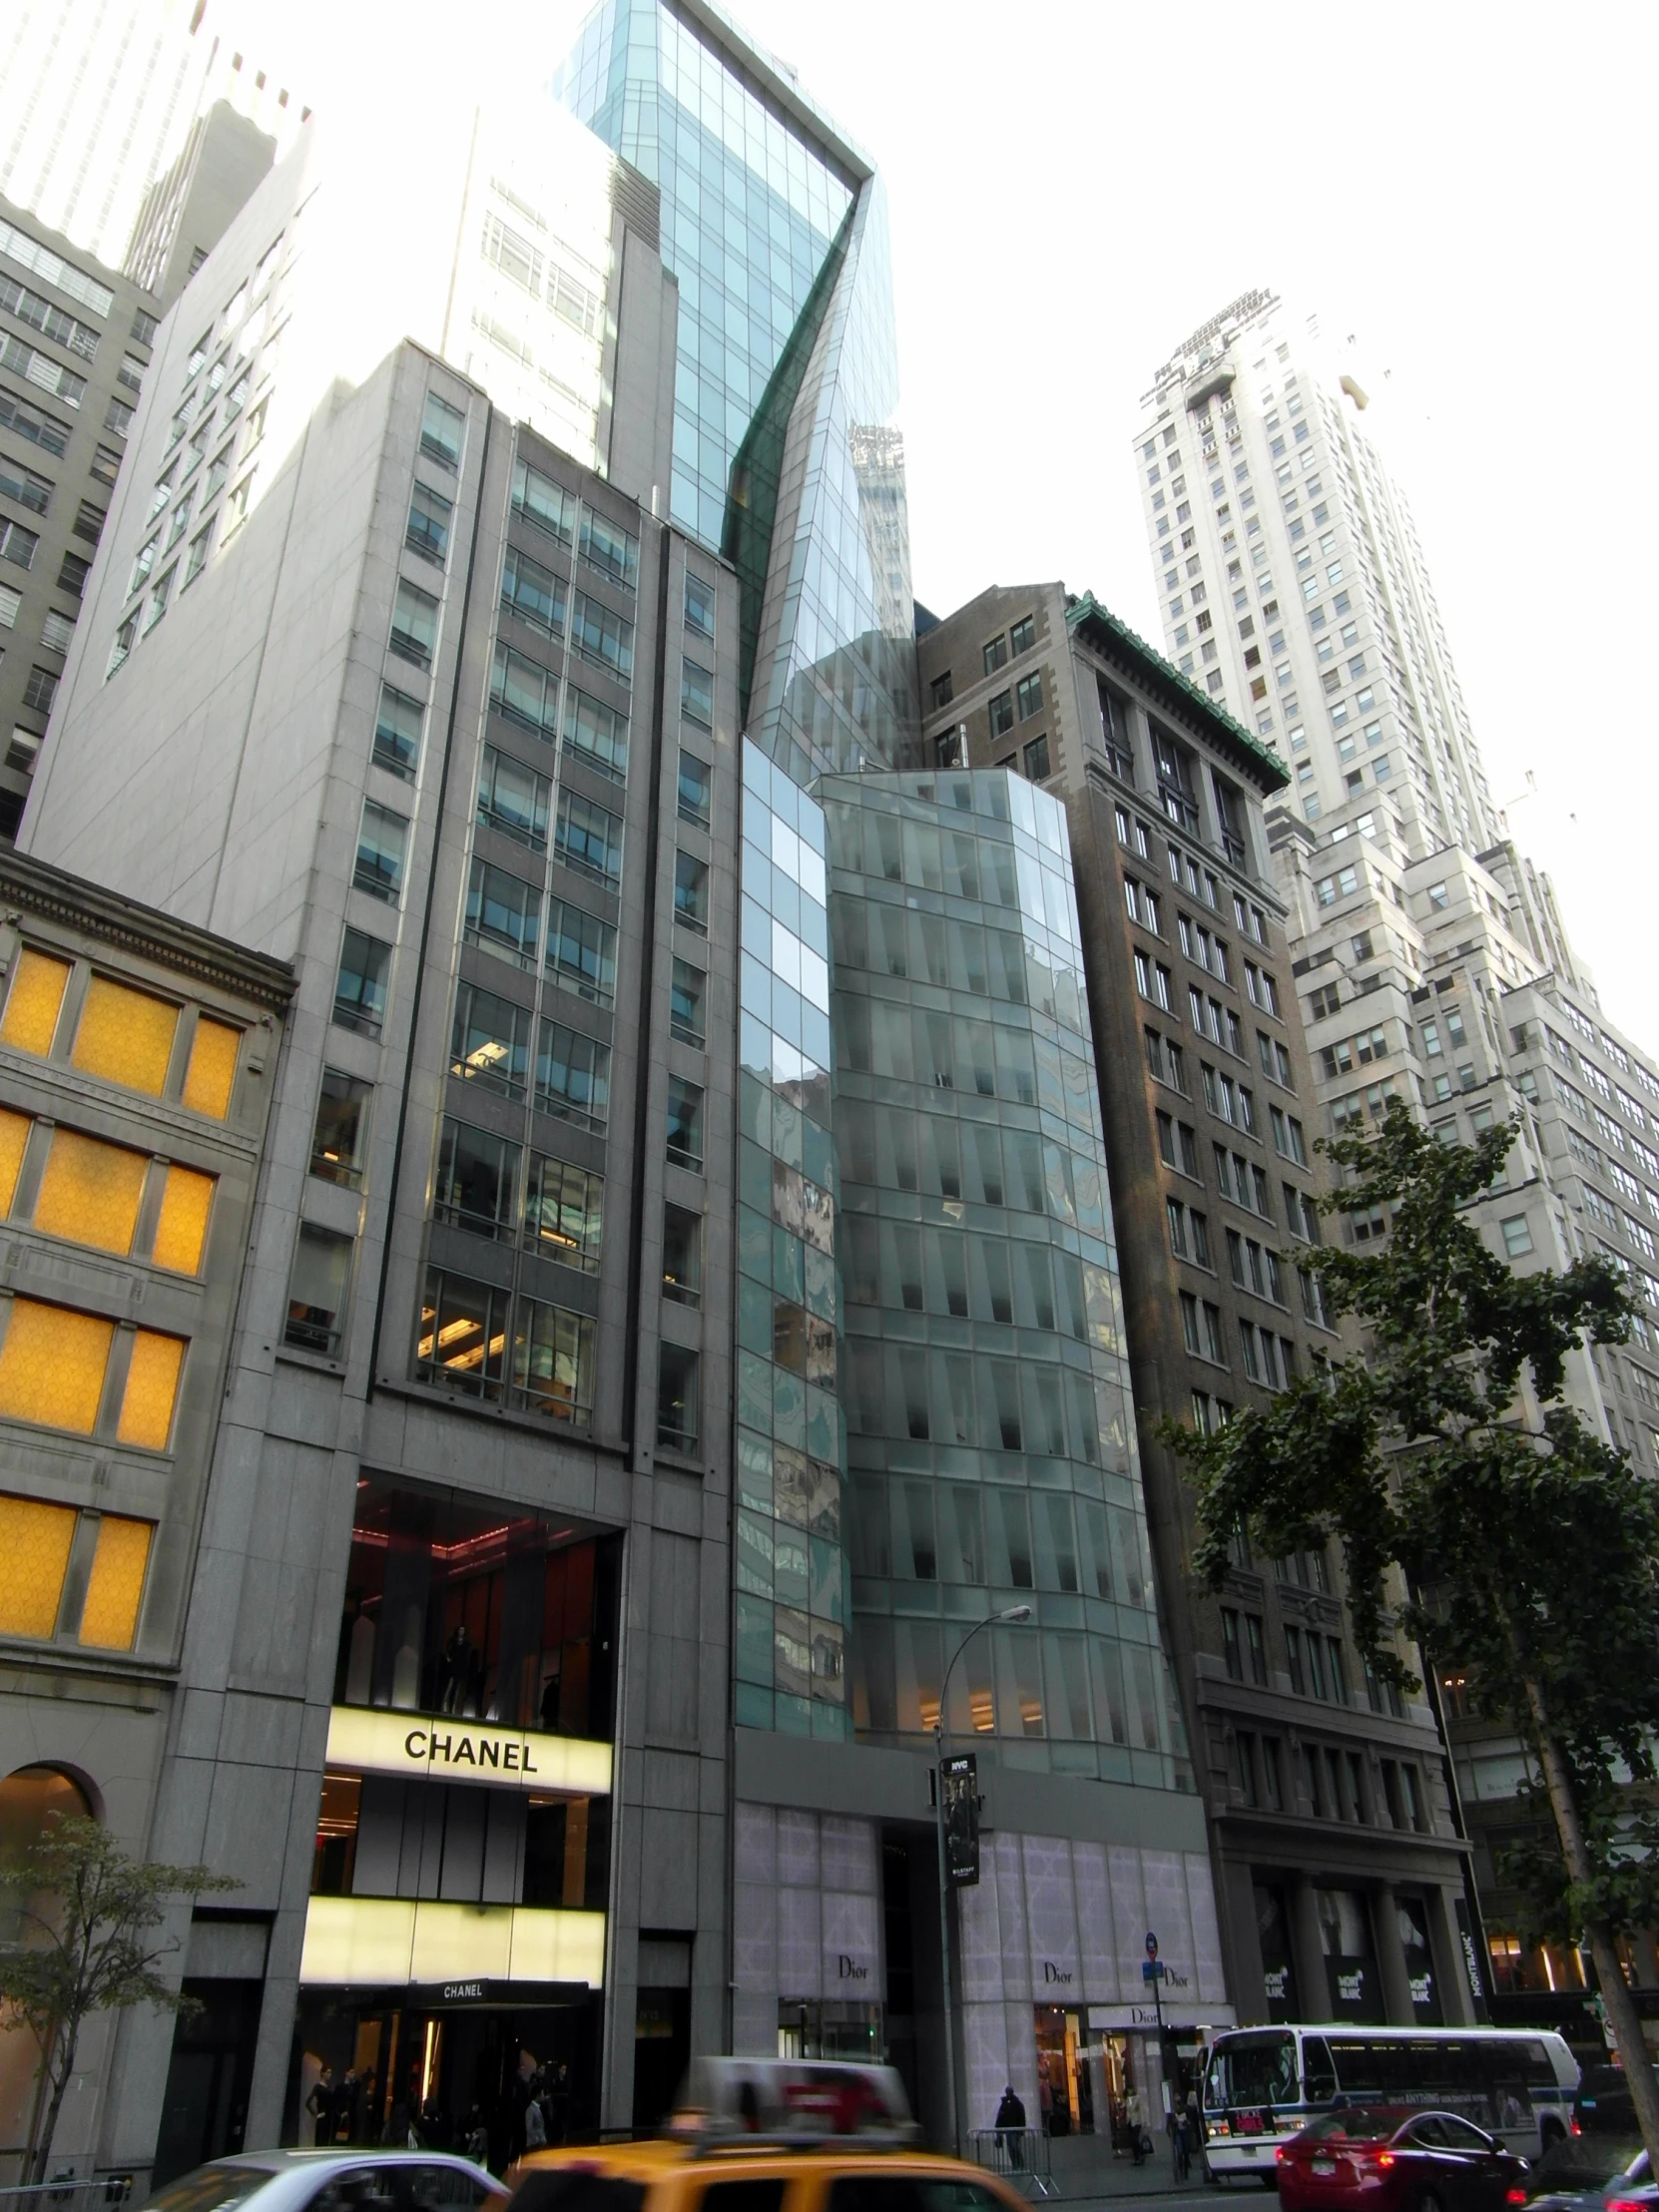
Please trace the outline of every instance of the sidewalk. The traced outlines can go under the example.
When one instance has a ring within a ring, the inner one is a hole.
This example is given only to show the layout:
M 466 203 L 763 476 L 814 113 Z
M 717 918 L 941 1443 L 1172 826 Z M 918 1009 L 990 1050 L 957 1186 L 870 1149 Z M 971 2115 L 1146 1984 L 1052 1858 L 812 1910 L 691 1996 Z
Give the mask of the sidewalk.
M 1216 2207 L 1221 2191 L 1206 2184 L 1201 2163 L 1195 2156 L 1187 2181 L 1175 2180 L 1173 2156 L 1167 2140 L 1160 2139 L 1153 2153 L 1137 2167 L 1130 2155 L 1114 2156 L 1108 2142 L 1101 2135 L 1053 2139 L 1048 2145 L 1053 2193 L 1046 2200 L 1032 2185 L 1030 2176 L 1012 2172 L 1002 2176 L 1034 2202 L 1063 2204 L 1069 2212 L 1087 2212 L 1088 2207 L 1130 2198 L 1161 2197 L 1201 2199 Z

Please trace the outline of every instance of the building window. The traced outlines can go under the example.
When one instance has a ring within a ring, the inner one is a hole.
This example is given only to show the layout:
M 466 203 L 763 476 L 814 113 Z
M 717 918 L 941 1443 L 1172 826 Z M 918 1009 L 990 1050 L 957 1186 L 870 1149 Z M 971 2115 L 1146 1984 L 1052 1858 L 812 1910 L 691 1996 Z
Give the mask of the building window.
M 392 946 L 353 928 L 345 929 L 334 997 L 333 1020 L 339 1025 L 377 1039 L 383 1023 Z
M 1512 1260 L 1532 1254 L 1534 1247 L 1527 1219 L 1524 1215 L 1503 1219 L 1499 1225 L 1506 1256 Z
M 476 856 L 472 859 L 465 912 L 465 932 L 468 939 L 533 971 L 538 964 L 542 894 L 539 884 L 531 883 Z
M 601 1007 L 610 1008 L 615 1004 L 618 930 L 569 899 L 554 898 L 549 901 L 545 946 L 546 972 L 554 982 Z
M 714 585 L 688 571 L 685 578 L 684 613 L 685 626 L 687 630 L 712 642 L 716 635 L 716 598 Z
M 1038 671 L 1019 680 L 1016 689 L 1016 711 L 1018 720 L 1023 721 L 1030 719 L 1042 711 L 1043 704 L 1042 673 Z
M 434 392 L 428 391 L 425 397 L 419 444 L 423 453 L 452 470 L 458 467 L 465 427 L 465 415 Z
M 330 1356 L 339 1351 L 352 1250 L 352 1239 L 309 1223 L 300 1223 L 290 1277 L 284 1340 L 288 1345 Z
M 670 1006 L 670 1031 L 678 1041 L 700 1048 L 706 1044 L 704 1001 L 706 978 L 704 972 L 688 961 L 676 956 L 672 964 Z
M 426 485 L 417 481 L 414 486 L 405 532 L 405 546 L 418 556 L 442 568 L 447 555 L 453 510 L 451 502 Z M 251 437 L 244 450 L 250 450 Z
M 632 594 L 637 590 L 639 542 L 633 535 L 592 508 L 585 505 L 582 510 L 579 540 L 579 555 L 582 561 L 624 591 Z
M 695 1350 L 664 1342 L 660 1348 L 657 1438 L 660 1446 L 688 1454 L 696 1452 L 699 1432 L 699 1355 Z
M 708 900 L 710 869 L 707 863 L 684 851 L 676 853 L 674 907 L 675 919 L 702 937 L 708 934 Z
M 682 662 L 681 712 L 684 718 L 706 729 L 712 729 L 714 710 L 714 674 L 688 658 Z
M 323 1179 L 354 1188 L 361 1184 L 369 1107 L 373 1086 L 366 1080 L 324 1066 L 313 1128 L 309 1172 Z
M 544 1016 L 539 1032 L 535 1073 L 535 1104 L 542 1111 L 603 1135 L 608 1124 L 610 1047 L 594 1038 L 547 1021 Z
M 701 1307 L 701 1271 L 702 1217 L 686 1209 L 670 1205 L 665 1208 L 663 1252 L 663 1296 L 674 1302 L 696 1308 Z
M 406 818 L 372 800 L 363 801 L 352 886 L 395 904 L 401 893 L 409 824 Z
M 563 745 L 577 753 L 587 767 L 619 784 L 626 781 L 629 749 L 628 717 L 594 700 L 574 686 L 566 684 L 563 724 Z M 551 697 L 546 734 L 551 735 Z M 548 678 L 556 690 L 556 679 Z
M 1008 733 L 1012 729 L 1014 717 L 1011 692 L 1005 691 L 994 696 L 988 704 L 989 732 L 993 741 Z
M 670 1163 L 701 1174 L 704 1161 L 704 1093 L 701 1087 L 681 1077 L 670 1076 L 669 1085 L 666 1148 Z
M 983 674 L 988 677 L 1005 665 L 1009 657 L 1006 636 L 1000 635 L 983 646 Z
M 935 712 L 940 711 L 951 703 L 953 696 L 952 674 L 949 670 L 931 680 L 929 687 L 930 711 Z
M 603 1177 L 593 1171 L 547 1156 L 534 1155 L 531 1160 L 525 1199 L 523 1237 L 526 1249 L 590 1275 L 599 1271 L 603 1229 Z
M 1010 642 L 1013 656 L 1017 657 L 1030 650 L 1034 642 L 1034 617 L 1028 616 L 1011 625 Z
M 514 1229 L 520 1146 L 446 1116 L 442 1127 L 433 1202 L 433 1218 L 489 1238 L 510 1238 Z
M 573 649 L 586 660 L 607 671 L 623 685 L 632 685 L 634 638 L 633 624 L 583 593 L 574 594 L 571 640 Z
M 417 1341 L 417 1372 L 422 1380 L 495 1402 L 501 1398 L 508 1329 L 507 1320 L 509 1301 L 507 1291 L 437 1270 L 428 1270 Z
M 398 580 L 389 640 L 390 651 L 424 669 L 430 669 L 437 633 L 439 601 L 403 579 Z
M 1023 753 L 1024 775 L 1028 781 L 1043 782 L 1050 774 L 1049 744 L 1046 735 L 1039 735 L 1024 746 Z
M 510 545 L 505 555 L 500 603 L 503 611 L 555 638 L 563 638 L 567 608 L 567 584 L 518 548 Z
M 480 825 L 540 852 L 546 849 L 552 790 L 550 782 L 516 760 L 487 744 L 483 749 L 475 814 Z M 418 747 L 419 720 L 417 707 L 412 736 Z M 375 757 L 380 759 L 378 730 Z
M 712 773 L 711 765 L 682 746 L 679 752 L 678 796 L 678 814 L 680 819 L 705 830 L 710 826 Z
M 596 1324 L 593 1319 L 520 1295 L 515 1307 L 511 1370 L 511 1400 L 517 1405 L 583 1429 L 591 1425 L 594 1396 Z

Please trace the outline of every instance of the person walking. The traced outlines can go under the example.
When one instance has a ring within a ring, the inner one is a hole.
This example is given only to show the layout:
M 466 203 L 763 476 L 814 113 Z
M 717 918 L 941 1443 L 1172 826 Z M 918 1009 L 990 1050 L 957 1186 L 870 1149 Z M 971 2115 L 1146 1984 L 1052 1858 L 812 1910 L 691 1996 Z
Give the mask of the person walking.
M 1005 2086 L 994 2120 L 999 2148 L 1006 2158 L 1010 2172 L 1022 2170 L 1024 2162 L 1023 2136 L 1027 2123 L 1025 2107 L 1011 2084 Z

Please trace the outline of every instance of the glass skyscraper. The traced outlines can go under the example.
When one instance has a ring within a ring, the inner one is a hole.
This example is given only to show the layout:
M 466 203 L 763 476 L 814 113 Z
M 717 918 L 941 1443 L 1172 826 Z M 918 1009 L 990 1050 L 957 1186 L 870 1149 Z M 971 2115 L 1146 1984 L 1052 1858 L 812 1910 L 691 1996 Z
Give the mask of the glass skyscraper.
M 871 166 L 784 74 L 732 27 L 699 7 L 695 22 L 658 0 L 603 0 L 553 80 L 553 93 L 661 191 L 661 252 L 681 290 L 670 512 L 675 523 L 736 563 L 742 586 L 740 701 L 748 734 L 800 785 L 824 770 L 897 766 L 914 723 L 911 598 L 884 197 Z

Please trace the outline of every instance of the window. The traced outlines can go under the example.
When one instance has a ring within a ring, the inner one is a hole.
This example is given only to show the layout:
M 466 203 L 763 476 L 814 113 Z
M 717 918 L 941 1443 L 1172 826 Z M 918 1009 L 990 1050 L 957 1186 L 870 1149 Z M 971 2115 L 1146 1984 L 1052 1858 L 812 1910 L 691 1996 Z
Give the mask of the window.
M 1223 1607 L 1221 1615 L 1222 1622 L 1224 1662 L 1229 1680 L 1244 1681 L 1244 1665 L 1240 1616 L 1236 1610 Z
M 490 1238 L 511 1237 L 514 1227 L 520 1146 L 446 1116 L 442 1125 L 433 1203 L 433 1218 Z
M 526 1248 L 558 1263 L 591 1274 L 599 1270 L 603 1227 L 603 1178 L 592 1171 L 549 1156 L 532 1155 L 525 1198 L 523 1241 Z
M 701 1264 L 702 1216 L 685 1209 L 670 1205 L 665 1207 L 663 1250 L 663 1296 L 673 1302 L 696 1308 L 701 1306 Z
M 608 1123 L 610 1047 L 592 1038 L 543 1019 L 538 1042 L 535 1075 L 535 1105 L 544 1112 L 603 1135 Z
M 1198 833 L 1199 822 L 1190 758 L 1158 725 L 1152 725 L 1154 761 L 1160 799 L 1167 818 L 1192 834 Z
M 637 589 L 639 541 L 620 525 L 603 516 L 590 507 L 583 506 L 578 550 L 581 560 L 625 591 L 631 593 Z
M 167 569 L 156 581 L 152 591 L 149 609 L 144 628 L 146 634 L 157 625 L 165 614 L 170 604 L 178 569 L 176 564 Z
M 539 960 L 538 944 L 542 896 L 541 888 L 475 855 L 472 860 L 465 911 L 466 938 L 533 971 Z
M 1269 1105 L 1270 1120 L 1275 1148 L 1283 1156 L 1302 1166 L 1307 1166 L 1308 1160 L 1304 1129 L 1297 1117 L 1287 1115 L 1276 1105 Z
M 949 705 L 953 697 L 952 673 L 948 670 L 930 681 L 929 689 L 930 711 L 937 712 Z
M 1449 902 L 1448 885 L 1442 881 L 1427 886 L 1427 897 L 1430 908 L 1437 911 L 1447 909 Z
M 1050 775 L 1049 745 L 1046 735 L 1039 735 L 1024 746 L 1023 753 L 1024 775 L 1028 781 L 1042 782 Z
M 361 1183 L 372 1084 L 365 1080 L 324 1066 L 313 1129 L 309 1173 L 353 1189 Z
M 73 641 L 74 621 L 55 610 L 49 609 L 43 614 L 41 640 L 44 647 L 59 653 L 67 654 Z M 0 624 L 4 624 L 4 614 L 0 612 Z M 0 599 L 9 596 L 0 591 Z M 15 599 L 18 595 L 8 595 Z
M 290 1346 L 329 1356 L 339 1352 L 352 1250 L 352 1239 L 309 1223 L 300 1223 L 290 1275 L 284 1341 Z
M 623 685 L 631 684 L 633 671 L 634 625 L 582 592 L 574 594 L 571 642 L 574 650 L 585 659 L 608 671 Z
M 1043 710 L 1042 672 L 1038 671 L 1020 679 L 1016 687 L 1016 713 L 1019 721 L 1029 720 Z
M 453 470 L 458 467 L 464 433 L 465 418 L 462 412 L 429 390 L 425 398 L 420 437 L 420 448 L 426 455 Z
M 1128 713 L 1126 705 L 1097 676 L 1097 693 L 1102 719 L 1102 733 L 1107 765 L 1113 775 L 1126 783 L 1134 783 L 1134 761 L 1128 733 Z
M 622 872 L 623 826 L 620 818 L 574 792 L 561 790 L 555 829 L 555 852 L 567 865 L 593 876 L 615 890 L 620 886 Z
M 687 657 L 682 664 L 681 713 L 683 717 L 707 729 L 712 728 L 714 708 L 713 694 L 714 680 L 713 673 Z
M 678 818 L 705 830 L 710 825 L 712 767 L 682 746 L 679 751 Z
M 515 1306 L 511 1370 L 511 1396 L 513 1403 L 581 1428 L 591 1425 L 595 1373 L 595 1321 L 521 1295 Z
M 702 1088 L 680 1077 L 674 1076 L 669 1079 L 667 1134 L 667 1157 L 673 1164 L 701 1173 L 703 1165 L 703 1117 L 704 1095 Z
M 706 977 L 703 971 L 684 959 L 675 956 L 672 964 L 670 1002 L 670 1031 L 678 1041 L 700 1048 L 706 1044 L 704 1004 Z
M 22 702 L 24 708 L 44 714 L 50 714 L 59 679 L 55 672 L 35 664 L 26 680 Z
M 657 1438 L 659 1446 L 690 1455 L 697 1450 L 699 1415 L 699 1354 L 694 1350 L 666 1342 L 660 1348 Z
M 1030 650 L 1034 642 L 1034 618 L 1028 615 L 1011 626 L 1010 643 L 1013 656 L 1017 657 Z
M 989 732 L 993 741 L 1009 732 L 1013 726 L 1012 693 L 1005 691 L 994 696 L 988 704 Z
M 567 592 L 565 582 L 515 546 L 508 546 L 505 556 L 501 592 L 501 609 L 552 636 L 562 637 L 565 623 Z
M 1006 637 L 1000 635 L 983 646 L 983 674 L 989 677 L 1006 664 L 1009 657 Z
M 716 598 L 714 585 L 688 571 L 685 578 L 684 619 L 686 629 L 712 642 L 716 635 Z
M 625 783 L 629 750 L 629 724 L 626 716 L 566 684 L 562 742 L 577 753 L 587 767 L 617 783 Z
M 574 543 L 577 502 L 574 496 L 550 478 L 519 460 L 514 466 L 512 485 L 512 505 L 515 512 L 566 547 Z
M 393 947 L 354 928 L 345 929 L 336 984 L 332 1020 L 337 1024 L 374 1039 L 380 1037 Z
M 39 536 L 16 522 L 0 516 L 0 557 L 25 570 L 31 569 L 39 544 Z M 83 564 L 83 573 L 88 564 Z
M 419 760 L 424 709 L 419 701 L 387 684 L 382 684 L 373 742 L 373 757 L 376 764 L 408 782 L 414 780 Z M 486 748 L 486 759 L 492 758 Z
M 52 454 L 63 455 L 73 432 L 70 426 L 9 392 L 0 391 L 0 428 Z M 101 444 L 97 449 L 97 463 L 92 471 L 107 483 L 113 483 L 120 464 L 120 456 Z
M 674 905 L 675 919 L 700 935 L 708 934 L 708 902 L 710 871 L 708 863 L 680 850 L 676 855 Z
M 549 781 L 494 747 L 486 744 L 482 752 L 476 811 L 479 824 L 541 852 L 546 848 L 552 789 Z
M 1534 1245 L 1526 1217 L 1522 1215 L 1503 1219 L 1499 1225 L 1506 1256 L 1512 1260 L 1533 1253 Z
M 188 588 L 201 573 L 206 564 L 213 532 L 212 521 L 193 538 L 191 542 L 181 590 Z
M 436 598 L 400 578 L 396 590 L 389 643 L 391 651 L 424 669 L 430 669 L 437 634 L 439 603 Z
M 402 887 L 409 820 L 372 800 L 363 801 L 352 886 L 395 904 Z
M 421 1380 L 494 1401 L 501 1399 L 509 1295 L 503 1290 L 428 1269 L 417 1342 L 417 1373 Z
M 549 902 L 545 952 L 547 973 L 555 983 L 600 1006 L 610 1008 L 615 1004 L 618 931 L 570 900 L 553 897 Z

